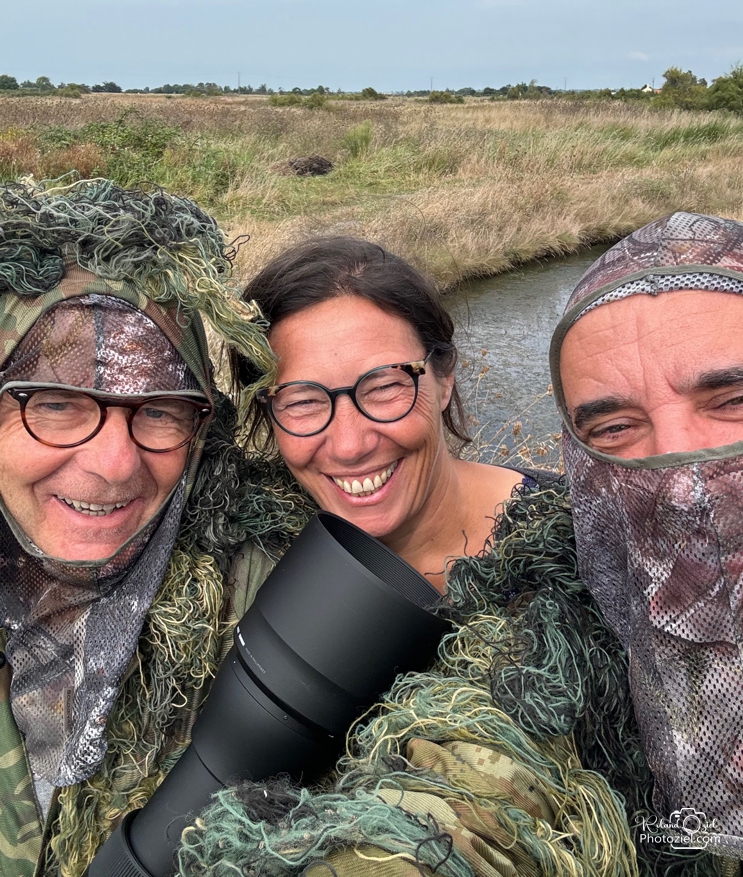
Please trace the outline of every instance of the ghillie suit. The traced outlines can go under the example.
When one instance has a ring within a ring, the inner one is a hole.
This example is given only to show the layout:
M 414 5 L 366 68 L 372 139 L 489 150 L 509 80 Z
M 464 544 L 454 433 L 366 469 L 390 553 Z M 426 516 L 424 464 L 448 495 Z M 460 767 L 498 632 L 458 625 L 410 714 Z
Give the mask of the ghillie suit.
M 143 805 L 186 747 L 195 716 L 228 644 L 231 626 L 247 607 L 271 563 L 308 519 L 309 505 L 284 470 L 245 457 L 236 445 L 237 419 L 233 405 L 215 388 L 200 313 L 206 315 L 217 333 L 270 378 L 273 362 L 260 322 L 229 287 L 230 265 L 224 241 L 213 220 L 192 202 L 160 192 L 126 191 L 103 179 L 65 185 L 25 183 L 0 186 L 0 384 L 38 380 L 109 393 L 138 394 L 149 390 L 138 371 L 159 390 L 191 393 L 207 400 L 214 409 L 191 442 L 183 476 L 156 514 L 111 557 L 99 562 L 63 562 L 47 556 L 26 537 L 2 501 L 0 544 L 3 568 L 2 647 L 10 660 L 0 671 L 0 873 L 22 877 L 38 874 L 78 877 L 124 814 Z M 140 330 L 159 343 L 163 358 L 147 357 L 149 346 L 138 342 Z M 40 793 L 55 786 L 43 826 Z M 58 680 L 70 678 L 70 687 L 60 693 Z M 64 724 L 57 703 L 65 704 Z
M 252 877 L 409 877 L 434 874 L 449 877 L 515 877 L 519 875 L 683 877 L 720 877 L 721 860 L 698 851 L 677 852 L 639 839 L 644 818 L 650 814 L 651 777 L 639 744 L 628 691 L 625 654 L 578 577 L 569 502 L 564 484 L 545 488 L 519 488 L 496 523 L 492 539 L 480 556 L 459 558 L 448 567 L 448 589 L 457 630 L 442 640 L 438 661 L 429 672 L 400 676 L 386 697 L 353 728 L 337 776 L 320 789 L 300 789 L 278 780 L 226 789 L 185 835 L 179 862 L 182 877 L 225 877 L 237 873 Z

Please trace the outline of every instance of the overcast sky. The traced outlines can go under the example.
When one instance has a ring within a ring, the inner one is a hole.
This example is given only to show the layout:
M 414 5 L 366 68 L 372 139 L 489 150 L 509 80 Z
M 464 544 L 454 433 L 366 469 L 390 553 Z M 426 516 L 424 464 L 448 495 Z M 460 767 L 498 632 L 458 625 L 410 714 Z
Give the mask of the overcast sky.
M 47 75 L 54 81 L 93 83 L 112 80 L 125 88 L 200 81 L 231 85 L 265 83 L 275 89 L 321 85 L 351 91 L 367 86 L 386 91 L 433 88 L 492 87 L 532 80 L 557 88 L 638 87 L 653 80 L 660 87 L 663 71 L 673 64 L 712 80 L 743 60 L 743 2 L 739 0 L 489 0 L 181 0 L 0 0 L 0 71 L 22 80 Z

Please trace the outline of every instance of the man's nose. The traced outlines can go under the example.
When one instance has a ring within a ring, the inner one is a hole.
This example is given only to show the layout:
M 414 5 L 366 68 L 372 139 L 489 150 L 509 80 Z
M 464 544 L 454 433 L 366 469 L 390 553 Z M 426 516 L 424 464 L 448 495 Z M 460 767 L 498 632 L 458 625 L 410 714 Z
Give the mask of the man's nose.
M 131 438 L 127 420 L 128 411 L 122 408 L 109 407 L 104 424 L 99 433 L 87 442 L 79 447 L 77 457 L 79 465 L 86 471 L 100 476 L 110 483 L 124 483 L 133 477 L 139 470 L 142 464 L 141 451 Z
M 653 421 L 652 447 L 649 455 L 656 456 L 673 453 L 681 453 L 693 451 L 713 446 L 702 424 L 698 423 L 687 411 L 680 411 L 664 412 Z

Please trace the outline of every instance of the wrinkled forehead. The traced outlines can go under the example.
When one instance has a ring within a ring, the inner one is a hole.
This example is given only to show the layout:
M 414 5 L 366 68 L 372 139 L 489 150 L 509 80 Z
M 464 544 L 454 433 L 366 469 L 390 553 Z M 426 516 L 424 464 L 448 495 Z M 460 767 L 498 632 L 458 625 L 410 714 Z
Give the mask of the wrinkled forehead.
M 111 296 L 91 294 L 77 298 L 64 300 L 44 312 L 22 339 L 0 372 L 0 381 L 3 386 L 11 381 L 65 384 L 120 395 L 134 395 L 155 392 L 199 390 L 198 382 L 173 344 L 150 318 L 131 304 Z
M 553 383 L 558 404 L 565 417 L 560 372 L 560 353 L 566 335 L 579 320 L 598 308 L 637 295 L 654 297 L 674 291 L 695 290 L 743 295 L 743 223 L 719 217 L 679 212 L 655 221 L 637 230 L 612 247 L 591 266 L 578 283 L 567 304 L 565 313 L 553 336 L 550 355 Z
M 706 350 L 713 360 L 718 336 L 730 328 L 729 321 L 734 319 L 743 336 L 743 279 L 708 272 L 642 277 L 581 300 L 568 311 L 553 335 L 550 359 L 555 397 L 566 424 L 570 421 L 564 397 L 564 351 L 570 354 L 571 374 L 580 369 L 581 349 L 597 354 L 604 351 L 608 366 L 613 359 L 625 372 L 634 365 L 641 369 L 640 346 L 644 355 L 662 359 L 670 345 L 687 345 L 697 358 Z M 677 334 L 679 327 L 689 327 L 681 338 Z

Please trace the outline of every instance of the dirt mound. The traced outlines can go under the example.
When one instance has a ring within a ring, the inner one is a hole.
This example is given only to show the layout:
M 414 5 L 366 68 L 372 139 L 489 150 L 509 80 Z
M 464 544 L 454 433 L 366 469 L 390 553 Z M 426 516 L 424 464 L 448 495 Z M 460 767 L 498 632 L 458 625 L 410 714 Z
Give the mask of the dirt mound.
M 312 155 L 307 157 L 300 157 L 274 163 L 270 169 L 273 173 L 286 176 L 290 175 L 305 176 L 321 176 L 330 173 L 333 169 L 333 163 L 319 155 Z

